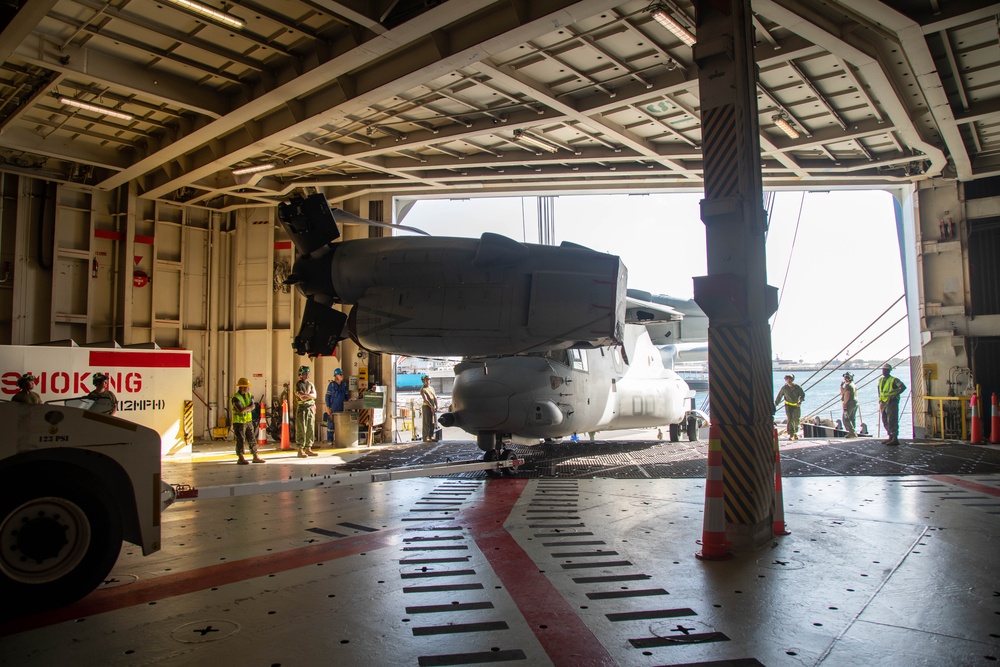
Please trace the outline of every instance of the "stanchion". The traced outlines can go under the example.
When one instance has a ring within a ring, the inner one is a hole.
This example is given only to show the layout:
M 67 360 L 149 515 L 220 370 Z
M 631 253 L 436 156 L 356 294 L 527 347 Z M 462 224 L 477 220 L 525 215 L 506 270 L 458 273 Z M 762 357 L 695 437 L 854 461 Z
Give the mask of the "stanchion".
M 991 404 L 992 404 L 990 437 L 989 442 L 992 444 L 1000 444 L 1000 410 L 998 410 L 998 398 L 995 392 L 992 395 Z
M 282 406 L 282 416 L 281 437 L 280 448 L 283 450 L 290 450 L 291 448 L 288 415 L 288 407 L 287 400 L 284 400 Z
M 970 400 L 971 422 L 971 431 L 970 442 L 974 444 L 979 444 L 983 442 L 982 424 L 978 409 L 977 400 L 977 395 L 973 393 Z
M 724 489 L 722 459 L 721 430 L 718 426 L 710 426 L 710 432 L 706 486 L 706 495 L 703 528 L 703 536 L 701 542 L 702 550 L 695 553 L 697 558 L 703 560 L 724 560 L 733 557 L 729 550 L 730 545 L 726 538 Z
M 265 407 L 263 401 L 260 402 L 260 416 L 258 434 L 258 449 L 263 448 L 267 442 L 267 424 Z
M 780 455 L 777 428 L 774 433 L 775 473 L 775 499 L 773 517 L 773 534 L 777 536 L 782 536 L 791 534 L 787 528 L 784 519 L 782 481 Z

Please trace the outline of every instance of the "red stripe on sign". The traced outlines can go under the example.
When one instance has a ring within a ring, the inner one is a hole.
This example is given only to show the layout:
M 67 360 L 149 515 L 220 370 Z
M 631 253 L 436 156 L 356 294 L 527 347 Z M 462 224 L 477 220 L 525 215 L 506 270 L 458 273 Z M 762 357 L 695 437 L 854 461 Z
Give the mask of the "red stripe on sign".
M 597 638 L 548 578 L 539 572 L 538 566 L 503 526 L 511 510 L 525 488 L 527 479 L 511 480 L 490 480 L 486 487 L 483 509 L 470 516 L 463 511 L 458 518 L 468 520 L 469 529 L 477 544 L 510 595 L 555 667 L 618 666 L 616 662 Z
M 135 235 L 134 240 L 135 243 L 153 245 L 154 241 L 154 237 L 146 235 Z
M 1000 488 L 990 486 L 947 475 L 927 475 L 929 479 L 961 487 L 973 491 L 996 497 L 1000 497 Z
M 89 365 L 93 367 L 159 368 L 191 368 L 190 355 L 183 354 L 155 352 L 115 351 L 91 350 L 90 354 Z
M 101 238 L 113 240 L 122 240 L 125 236 L 120 232 L 112 231 L 108 230 L 96 229 L 95 228 L 94 233 L 95 238 Z
M 290 250 L 292 247 L 292 241 L 275 241 L 274 244 L 274 250 Z

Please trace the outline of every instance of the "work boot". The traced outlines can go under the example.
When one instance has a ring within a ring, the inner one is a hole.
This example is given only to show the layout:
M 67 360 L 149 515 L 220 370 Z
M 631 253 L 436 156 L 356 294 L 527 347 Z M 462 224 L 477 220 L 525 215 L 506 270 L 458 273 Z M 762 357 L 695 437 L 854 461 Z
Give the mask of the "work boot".
M 241 455 L 238 459 L 237 464 L 240 465 L 247 465 L 250 463 L 242 456 Z
M 253 463 L 267 463 L 264 459 L 260 457 L 255 455 L 252 460 Z
M 306 456 L 318 456 L 318 453 L 314 452 L 311 447 L 307 447 L 304 451 Z
M 305 458 L 308 456 L 302 448 L 298 449 L 297 457 L 301 458 Z
M 893 437 L 888 440 L 885 444 L 891 446 L 898 446 L 899 442 L 897 438 Z

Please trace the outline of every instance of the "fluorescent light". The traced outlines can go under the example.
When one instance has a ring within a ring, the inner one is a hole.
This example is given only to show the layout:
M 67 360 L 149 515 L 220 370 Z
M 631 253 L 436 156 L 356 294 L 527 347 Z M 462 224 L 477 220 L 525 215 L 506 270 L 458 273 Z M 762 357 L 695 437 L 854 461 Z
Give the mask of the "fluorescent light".
M 782 115 L 776 115 L 772 117 L 772 119 L 776 126 L 782 130 L 786 135 L 792 139 L 796 139 L 800 136 L 799 134 Z
M 176 6 L 198 15 L 212 20 L 238 30 L 242 30 L 246 25 L 245 21 L 228 13 L 222 12 L 194 0 L 165 0 Z
M 255 165 L 232 170 L 232 175 L 237 176 L 244 175 L 266 171 L 273 169 L 277 166 L 273 163 L 267 163 L 263 164 Z
M 65 97 L 59 97 L 59 100 L 62 104 L 75 107 L 96 113 L 105 115 L 127 121 L 134 121 L 134 116 L 130 114 L 105 107 L 84 102 L 76 99 Z
M 527 144 L 548 152 L 554 153 L 560 150 L 558 146 L 541 138 L 520 130 L 515 130 L 513 134 L 514 140 L 523 143 Z
M 678 38 L 687 46 L 693 46 L 696 42 L 695 36 L 677 22 L 660 6 L 656 6 L 651 10 L 651 15 L 654 19 Z

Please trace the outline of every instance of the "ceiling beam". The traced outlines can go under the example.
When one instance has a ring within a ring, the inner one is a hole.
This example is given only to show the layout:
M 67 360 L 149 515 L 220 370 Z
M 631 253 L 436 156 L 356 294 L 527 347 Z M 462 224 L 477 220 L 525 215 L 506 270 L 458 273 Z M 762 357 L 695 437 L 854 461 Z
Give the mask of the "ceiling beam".
M 17 48 L 31 33 L 57 2 L 57 0 L 33 0 L 24 2 L 15 15 L 0 33 L 0 62 L 6 62 Z
M 81 141 L 75 141 L 69 136 L 58 138 L 42 136 L 29 130 L 18 127 L 13 127 L 4 132 L 0 141 L 3 147 L 67 161 L 91 165 L 117 171 L 124 168 L 129 162 L 127 153 L 102 147 Z

